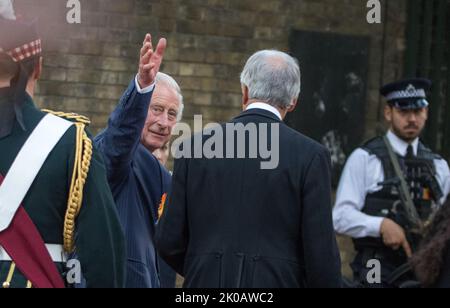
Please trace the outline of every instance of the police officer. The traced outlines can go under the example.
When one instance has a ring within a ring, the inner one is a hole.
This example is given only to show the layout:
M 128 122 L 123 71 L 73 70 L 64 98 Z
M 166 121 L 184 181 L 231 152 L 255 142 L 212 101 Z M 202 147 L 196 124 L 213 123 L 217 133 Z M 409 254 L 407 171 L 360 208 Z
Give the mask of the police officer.
M 402 274 L 407 273 L 407 266 L 402 273 L 402 267 L 416 248 L 423 232 L 423 226 L 427 223 L 438 206 L 443 203 L 448 192 L 444 184 L 450 173 L 447 162 L 428 148 L 418 139 L 427 121 L 429 104 L 426 99 L 426 92 L 431 88 L 431 81 L 424 79 L 408 79 L 385 85 L 379 92 L 388 100 L 383 113 L 389 125 L 389 130 L 385 136 L 372 139 L 352 153 L 347 162 L 338 187 L 336 204 L 333 213 L 333 219 L 336 232 L 353 237 L 357 255 L 351 266 L 356 280 L 368 286 L 376 286 L 393 287 L 398 286 L 400 281 L 412 279 L 406 274 L 401 278 Z M 373 265 L 367 262 L 374 259 L 381 262 L 381 284 L 370 285 L 378 280 L 368 281 L 367 276 Z
M 124 285 L 125 261 L 124 236 L 120 226 L 112 196 L 107 183 L 105 169 L 102 161 L 85 129 L 89 121 L 80 115 L 44 112 L 36 108 L 32 98 L 36 84 L 42 70 L 41 41 L 33 25 L 0 17 L 0 287 L 6 288 L 25 287 L 45 288 L 62 287 L 83 282 L 88 287 L 120 287 Z

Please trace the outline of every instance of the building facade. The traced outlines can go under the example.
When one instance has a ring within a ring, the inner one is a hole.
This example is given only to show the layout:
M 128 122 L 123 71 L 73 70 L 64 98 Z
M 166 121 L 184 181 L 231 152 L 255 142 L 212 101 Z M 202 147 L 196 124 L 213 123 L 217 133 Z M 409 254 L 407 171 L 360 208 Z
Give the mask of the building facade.
M 450 127 L 443 119 L 450 118 L 449 87 L 449 58 L 450 0 L 381 0 L 381 24 L 369 24 L 367 1 L 359 0 L 84 0 L 77 1 L 57 0 L 16 0 L 17 13 L 26 17 L 38 17 L 40 30 L 44 40 L 44 73 L 38 87 L 37 100 L 40 107 L 80 113 L 90 117 L 94 134 L 105 126 L 109 115 L 137 70 L 138 54 L 145 33 L 150 32 L 154 38 L 163 37 L 168 38 L 168 47 L 162 70 L 175 78 L 181 86 L 185 100 L 184 122 L 192 123 L 194 115 L 202 115 L 204 123 L 225 121 L 241 112 L 241 94 L 239 75 L 246 60 L 254 52 L 261 49 L 277 49 L 289 52 L 299 59 L 303 73 L 302 78 L 303 88 L 297 112 L 287 118 L 289 124 L 324 143 L 331 149 L 336 167 L 335 183 L 339 176 L 339 171 L 350 151 L 361 142 L 383 130 L 382 106 L 383 102 L 378 92 L 380 85 L 408 75 L 418 75 L 437 78 L 439 84 L 432 98 L 440 102 L 432 111 L 433 124 L 427 135 L 433 147 L 450 156 Z M 81 23 L 69 24 L 67 18 L 74 2 L 79 2 Z M 351 258 L 350 249 L 344 248 L 343 257 L 345 263 Z M 349 247 L 348 241 L 341 240 L 343 247 Z

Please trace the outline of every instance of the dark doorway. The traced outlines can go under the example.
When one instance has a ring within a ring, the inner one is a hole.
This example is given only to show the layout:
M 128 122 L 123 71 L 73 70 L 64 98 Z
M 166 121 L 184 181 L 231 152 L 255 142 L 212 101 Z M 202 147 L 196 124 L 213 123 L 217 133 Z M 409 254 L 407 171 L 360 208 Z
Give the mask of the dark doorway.
M 300 61 L 302 73 L 302 90 L 299 105 L 295 112 L 288 116 L 287 123 L 293 128 L 323 144 L 330 150 L 332 156 L 333 172 L 333 185 L 337 184 L 342 169 L 348 156 L 362 141 L 364 135 L 366 95 L 368 68 L 369 38 L 364 37 L 348 36 L 326 33 L 293 31 L 290 38 L 290 46 L 292 54 Z
M 450 45 L 450 0 L 408 0 L 408 7 L 407 42 L 405 70 L 405 77 L 425 77 L 431 79 L 433 83 L 432 91 L 429 95 L 430 105 L 430 114 L 425 133 L 423 137 L 425 141 L 432 149 L 445 155 L 447 159 L 450 158 Z

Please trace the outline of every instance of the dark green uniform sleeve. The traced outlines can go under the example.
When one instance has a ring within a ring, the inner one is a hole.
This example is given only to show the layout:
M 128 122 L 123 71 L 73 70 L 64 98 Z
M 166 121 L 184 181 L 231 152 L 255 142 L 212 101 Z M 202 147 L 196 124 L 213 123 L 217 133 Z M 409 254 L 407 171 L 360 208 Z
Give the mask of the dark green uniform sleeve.
M 84 277 L 88 288 L 111 288 L 124 287 L 125 281 L 125 267 L 126 255 L 124 234 L 119 221 L 113 197 L 107 182 L 106 173 L 103 161 L 98 151 L 94 148 L 90 169 L 84 189 L 83 204 L 76 222 L 76 236 L 75 241 L 76 249 L 76 253 L 79 259 Z

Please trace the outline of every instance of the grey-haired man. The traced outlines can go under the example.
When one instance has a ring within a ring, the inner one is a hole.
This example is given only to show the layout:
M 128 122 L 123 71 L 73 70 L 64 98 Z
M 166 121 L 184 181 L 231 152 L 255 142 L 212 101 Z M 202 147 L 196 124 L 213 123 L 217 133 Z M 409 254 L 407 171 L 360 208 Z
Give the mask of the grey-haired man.
M 126 288 L 156 288 L 161 286 L 158 258 L 154 244 L 155 225 L 158 219 L 158 207 L 170 188 L 171 178 L 170 174 L 158 161 L 152 152 L 161 147 L 169 141 L 173 127 L 181 117 L 183 105 L 180 89 L 173 78 L 158 71 L 167 43 L 162 39 L 154 51 L 150 35 L 146 35 L 141 52 L 139 73 L 129 86 L 116 109 L 110 117 L 107 128 L 96 137 L 96 143 L 103 153 L 107 170 L 108 180 L 116 202 L 120 220 L 125 232 L 127 243 L 127 261 Z
M 203 145 L 211 144 L 213 138 L 221 141 L 228 158 L 217 156 L 211 159 L 182 157 L 175 161 L 172 191 L 157 229 L 157 246 L 163 258 L 185 278 L 184 287 L 207 288 L 225 287 L 230 288 L 328 287 L 341 286 L 340 260 L 331 218 L 330 155 L 324 147 L 290 128 L 283 123 L 285 116 L 296 107 L 300 89 L 300 70 L 297 61 L 284 52 L 265 50 L 256 53 L 248 60 L 241 77 L 243 112 L 228 123 L 202 133 Z M 279 156 L 270 170 L 262 168 L 265 159 L 261 156 L 254 158 L 248 153 L 254 151 L 254 141 L 261 143 L 268 142 L 268 148 L 277 150 Z M 236 140 L 245 140 L 244 144 L 225 142 L 234 139 L 235 131 L 229 132 L 226 127 L 248 127 Z M 236 152 L 239 146 L 245 146 L 245 157 Z M 246 136 L 253 130 L 258 133 L 256 139 Z M 189 147 L 189 141 L 182 144 Z

